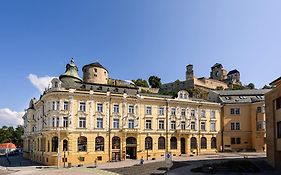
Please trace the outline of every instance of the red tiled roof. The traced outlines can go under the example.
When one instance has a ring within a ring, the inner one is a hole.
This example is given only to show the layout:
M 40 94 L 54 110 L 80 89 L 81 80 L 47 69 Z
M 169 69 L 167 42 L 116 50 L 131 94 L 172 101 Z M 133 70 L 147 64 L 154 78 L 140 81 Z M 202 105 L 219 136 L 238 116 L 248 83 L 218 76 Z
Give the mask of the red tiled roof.
M 4 144 L 0 144 L 0 148 L 7 148 L 12 149 L 16 149 L 16 148 L 15 144 L 11 143 L 2 143 Z

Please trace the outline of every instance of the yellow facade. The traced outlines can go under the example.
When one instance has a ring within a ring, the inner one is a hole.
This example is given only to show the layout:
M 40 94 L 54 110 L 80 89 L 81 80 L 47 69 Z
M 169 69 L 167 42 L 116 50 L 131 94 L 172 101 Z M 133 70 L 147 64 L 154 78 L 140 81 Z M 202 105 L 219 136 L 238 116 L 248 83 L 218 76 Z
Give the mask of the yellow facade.
M 208 97 L 209 101 L 218 102 L 222 104 L 221 121 L 222 125 L 222 129 L 220 133 L 222 134 L 221 142 L 222 150 L 225 151 L 253 151 L 262 152 L 266 150 L 266 132 L 265 123 L 266 119 L 265 110 L 264 94 L 271 90 L 263 89 L 261 90 L 234 90 L 214 91 L 210 91 Z
M 265 121 L 264 102 L 258 102 L 254 103 L 245 103 L 241 104 L 239 103 L 231 104 L 227 104 L 223 105 L 223 117 L 222 115 L 224 129 L 223 133 L 224 149 L 226 150 L 230 149 L 233 151 L 259 151 L 257 152 L 265 151 L 266 147 L 265 138 L 266 134 L 265 133 Z M 239 109 L 241 113 L 237 114 L 231 114 L 231 109 Z M 236 128 L 236 123 L 239 123 L 239 128 Z M 240 143 L 236 143 L 237 139 L 240 139 Z M 236 139 L 234 143 L 231 139 Z M 259 107 L 261 110 L 257 110 Z M 235 128 L 233 128 L 233 122 Z
M 270 83 L 274 87 L 271 91 L 267 93 L 265 97 L 266 109 L 266 114 L 267 126 L 266 124 L 267 132 L 267 160 L 271 166 L 277 169 L 281 169 L 281 83 L 280 78 Z
M 85 91 L 52 86 L 52 88 L 45 92 L 41 99 L 31 105 L 24 117 L 24 124 L 25 128 L 24 139 L 24 156 L 33 160 L 49 165 L 58 165 L 62 166 L 64 158 L 67 158 L 67 162 L 73 165 L 82 164 L 92 164 L 96 161 L 98 162 L 124 160 L 127 158 L 140 159 L 141 157 L 149 159 L 163 157 L 167 151 L 172 152 L 173 156 L 186 155 L 208 153 L 217 151 L 218 136 L 220 129 L 220 104 L 216 103 L 195 101 L 187 98 L 180 98 L 174 99 L 156 95 L 148 95 L 142 94 L 130 95 L 126 93 L 98 92 L 91 90 Z M 87 138 L 86 150 L 79 150 L 78 141 L 81 137 Z M 102 146 L 98 146 L 97 137 L 102 137 L 103 141 Z M 113 143 L 113 137 L 120 139 L 120 144 Z M 85 118 L 85 127 L 81 125 L 80 117 Z M 161 146 L 158 140 L 160 137 L 166 141 Z M 119 121 L 119 127 L 114 127 L 114 119 Z M 191 138 L 193 141 L 196 137 L 196 141 L 191 149 Z M 98 126 L 98 121 L 102 120 L 102 126 Z M 81 107 L 81 103 L 85 105 L 85 111 Z M 153 140 L 145 142 L 148 137 Z M 212 129 L 211 128 L 211 122 L 215 124 Z M 131 125 L 129 123 L 130 120 L 135 122 Z M 133 138 L 133 143 L 127 138 Z M 118 104 L 118 111 L 114 109 Z M 67 118 L 67 124 L 63 120 Z M 67 146 L 64 146 L 64 142 L 67 142 Z M 163 125 L 159 126 L 162 120 Z M 59 142 L 56 144 L 56 137 Z M 205 122 L 204 126 L 200 125 Z M 55 149 L 59 146 L 59 150 Z

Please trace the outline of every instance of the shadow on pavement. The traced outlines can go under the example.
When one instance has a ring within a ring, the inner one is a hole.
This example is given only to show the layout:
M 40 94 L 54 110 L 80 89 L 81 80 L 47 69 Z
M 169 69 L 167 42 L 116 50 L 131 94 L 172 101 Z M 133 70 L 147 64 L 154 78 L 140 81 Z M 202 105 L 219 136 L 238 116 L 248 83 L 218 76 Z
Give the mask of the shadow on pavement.
M 4 156 L 0 156 L 0 166 L 7 167 L 13 167 L 30 166 L 45 166 L 39 163 L 35 162 L 34 162 L 21 156 L 22 155 L 16 155 L 14 156 L 10 156 L 8 157 Z

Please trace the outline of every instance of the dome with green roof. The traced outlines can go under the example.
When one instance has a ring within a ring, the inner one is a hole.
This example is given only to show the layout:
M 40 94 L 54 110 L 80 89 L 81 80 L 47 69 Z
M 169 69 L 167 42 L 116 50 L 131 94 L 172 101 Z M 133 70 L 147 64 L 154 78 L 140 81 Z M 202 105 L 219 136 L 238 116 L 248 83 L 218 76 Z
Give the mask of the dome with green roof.
M 82 79 L 79 77 L 78 72 L 78 67 L 75 65 L 74 60 L 73 58 L 72 58 L 69 64 L 66 65 L 66 69 L 65 73 L 59 76 L 59 79 L 62 81 L 64 81 L 65 78 L 69 79 L 73 79 L 75 81 L 82 82 Z

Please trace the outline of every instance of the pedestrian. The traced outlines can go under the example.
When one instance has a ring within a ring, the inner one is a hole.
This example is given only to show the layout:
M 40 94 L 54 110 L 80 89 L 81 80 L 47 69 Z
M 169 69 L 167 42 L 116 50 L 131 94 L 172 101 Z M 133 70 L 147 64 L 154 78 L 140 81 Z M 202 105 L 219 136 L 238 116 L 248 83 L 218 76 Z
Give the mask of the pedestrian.
M 143 165 L 144 163 L 143 155 L 140 160 L 140 165 Z

